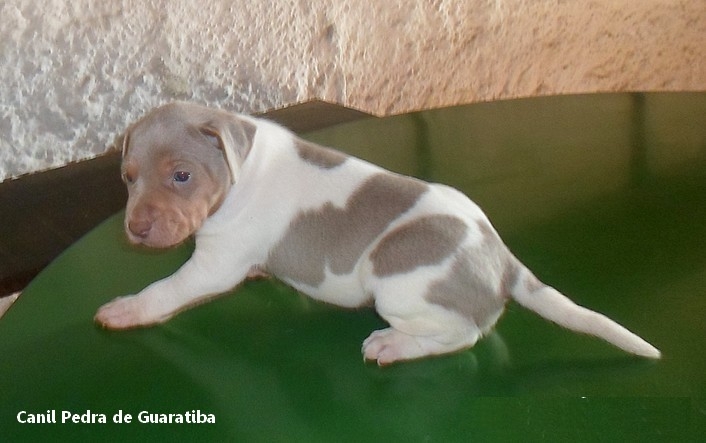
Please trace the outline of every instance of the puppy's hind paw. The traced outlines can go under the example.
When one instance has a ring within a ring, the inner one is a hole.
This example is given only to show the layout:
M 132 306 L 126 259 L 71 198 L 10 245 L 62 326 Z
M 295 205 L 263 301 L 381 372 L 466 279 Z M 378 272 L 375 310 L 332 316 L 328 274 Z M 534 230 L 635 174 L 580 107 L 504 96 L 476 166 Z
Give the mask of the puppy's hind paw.
M 363 343 L 362 350 L 365 361 L 376 361 L 379 366 L 385 366 L 393 363 L 399 361 L 414 359 L 428 355 L 418 342 L 415 337 L 405 334 L 390 327 L 390 328 L 374 331 Z
M 375 331 L 363 342 L 362 352 L 366 361 L 376 361 L 379 366 L 383 366 L 397 362 L 444 354 L 471 347 L 478 338 L 477 334 L 461 336 L 455 333 L 431 335 L 410 335 L 391 327 L 386 329 Z

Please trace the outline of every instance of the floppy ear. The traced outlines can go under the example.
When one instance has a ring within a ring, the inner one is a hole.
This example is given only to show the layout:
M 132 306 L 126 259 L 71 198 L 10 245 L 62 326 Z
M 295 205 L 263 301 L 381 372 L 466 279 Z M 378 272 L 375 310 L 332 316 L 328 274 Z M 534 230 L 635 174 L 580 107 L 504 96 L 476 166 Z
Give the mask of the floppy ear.
M 129 142 L 129 131 L 124 131 L 126 132 L 122 133 L 115 137 L 114 142 L 108 145 L 107 152 L 117 151 L 121 152 L 123 157 L 124 157 L 127 151 L 127 147 Z
M 127 153 L 129 142 L 129 132 L 127 131 L 118 139 L 119 145 L 117 145 L 121 147 L 122 157 L 124 158 Z
M 231 174 L 231 182 L 235 183 L 239 175 L 240 167 L 245 160 L 252 147 L 256 129 L 255 125 L 234 115 L 221 116 L 201 126 L 200 130 L 205 136 L 215 138 L 217 146 L 223 151 Z

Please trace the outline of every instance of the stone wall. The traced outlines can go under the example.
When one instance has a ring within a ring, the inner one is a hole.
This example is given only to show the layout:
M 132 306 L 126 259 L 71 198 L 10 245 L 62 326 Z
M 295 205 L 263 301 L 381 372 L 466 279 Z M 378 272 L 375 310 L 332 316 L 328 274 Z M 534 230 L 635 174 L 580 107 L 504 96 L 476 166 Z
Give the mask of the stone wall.
M 277 0 L 269 1 L 231 0 L 50 0 L 3 0 L 0 11 L 0 180 L 100 155 L 124 126 L 150 108 L 173 99 L 190 100 L 243 112 L 259 112 L 317 99 L 347 106 L 381 116 L 472 102 L 542 95 L 619 91 L 657 91 L 706 90 L 706 2 L 686 0 L 604 0 L 584 1 L 540 0 L 389 0 Z

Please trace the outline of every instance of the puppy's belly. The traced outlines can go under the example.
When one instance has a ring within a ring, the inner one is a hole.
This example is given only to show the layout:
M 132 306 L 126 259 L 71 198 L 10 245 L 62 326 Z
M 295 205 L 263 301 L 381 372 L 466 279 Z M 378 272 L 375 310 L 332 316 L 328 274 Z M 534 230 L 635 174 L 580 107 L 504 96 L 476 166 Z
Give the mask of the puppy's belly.
M 303 283 L 286 278 L 281 279 L 299 291 L 317 300 L 337 305 L 342 307 L 355 308 L 372 304 L 373 297 L 371 293 L 365 290 L 361 283 L 358 272 L 353 272 L 349 274 L 339 275 L 333 274 L 326 268 L 326 276 L 323 282 L 316 287 L 313 287 Z

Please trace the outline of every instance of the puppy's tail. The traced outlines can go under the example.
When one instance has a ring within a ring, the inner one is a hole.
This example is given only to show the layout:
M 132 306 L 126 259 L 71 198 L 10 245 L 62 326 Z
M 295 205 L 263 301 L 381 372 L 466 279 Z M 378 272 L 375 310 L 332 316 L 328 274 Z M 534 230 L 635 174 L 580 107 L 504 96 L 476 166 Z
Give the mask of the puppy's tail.
M 535 312 L 541 316 L 564 327 L 577 332 L 588 334 L 601 338 L 618 347 L 630 353 L 649 358 L 658 359 L 662 356 L 659 350 L 638 336 L 612 320 L 603 315 L 580 306 L 573 302 L 554 288 L 544 285 L 526 268 L 521 265 L 517 268 L 517 274 L 511 292 L 512 297 L 521 305 Z

